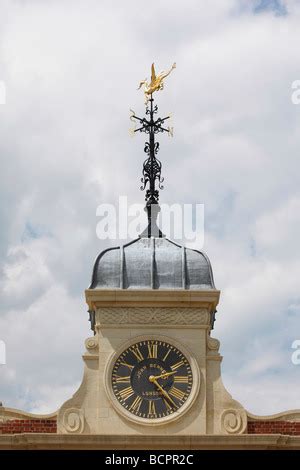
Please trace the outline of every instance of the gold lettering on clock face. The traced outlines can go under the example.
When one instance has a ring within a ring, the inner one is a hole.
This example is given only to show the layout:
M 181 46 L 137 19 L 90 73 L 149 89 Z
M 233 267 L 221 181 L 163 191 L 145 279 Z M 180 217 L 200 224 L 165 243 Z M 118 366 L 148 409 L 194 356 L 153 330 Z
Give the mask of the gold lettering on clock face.
M 120 404 L 129 412 L 139 417 L 151 420 L 168 416 L 181 408 L 191 394 L 193 383 L 193 376 L 190 364 L 186 357 L 178 348 L 164 341 L 149 339 L 133 344 L 123 352 L 114 363 L 111 377 L 113 393 Z

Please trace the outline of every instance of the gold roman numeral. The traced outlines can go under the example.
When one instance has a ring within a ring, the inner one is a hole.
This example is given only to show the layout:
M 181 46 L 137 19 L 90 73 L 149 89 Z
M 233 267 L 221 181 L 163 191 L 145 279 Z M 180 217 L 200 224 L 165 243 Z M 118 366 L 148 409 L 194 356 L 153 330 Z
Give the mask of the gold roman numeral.
M 139 361 L 143 361 L 144 359 L 143 355 L 142 354 L 137 346 L 133 347 L 130 350 L 136 357 L 138 360 Z
M 130 410 L 134 411 L 139 412 L 139 410 L 143 400 L 142 397 L 138 396 L 137 396 L 133 402 L 130 408 Z
M 175 376 L 174 379 L 174 383 L 188 383 L 189 381 L 189 377 L 187 376 Z
M 170 353 L 171 351 L 171 349 L 169 349 L 163 359 L 164 362 Z
M 125 366 L 132 370 L 134 367 L 134 366 L 129 364 L 125 362 L 120 362 L 120 364 Z
M 178 389 L 179 388 L 174 387 L 173 386 L 171 390 L 170 388 L 169 394 L 174 397 L 181 401 L 185 397 L 185 393 Z
M 156 413 L 155 402 L 152 400 L 150 400 L 149 403 L 148 414 L 151 415 L 156 415 Z
M 156 344 L 148 344 L 148 358 L 157 358 L 157 353 L 158 345 Z
M 122 376 L 116 375 L 112 377 L 116 383 L 130 383 L 130 376 Z
M 168 412 L 173 410 L 173 409 L 169 403 L 164 397 L 163 400 L 165 404 L 166 408 Z
M 131 386 L 129 386 L 118 392 L 118 393 L 121 398 L 121 399 L 126 400 L 134 394 L 134 392 Z
M 181 361 L 171 366 L 171 369 L 174 371 L 179 368 L 183 365 L 184 365 L 184 361 L 182 359 Z

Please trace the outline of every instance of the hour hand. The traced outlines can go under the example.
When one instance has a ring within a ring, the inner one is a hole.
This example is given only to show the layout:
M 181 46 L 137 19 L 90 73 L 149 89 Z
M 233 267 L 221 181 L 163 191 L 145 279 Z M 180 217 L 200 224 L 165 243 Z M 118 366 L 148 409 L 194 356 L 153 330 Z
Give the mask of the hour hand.
M 177 407 L 177 406 L 170 396 L 167 391 L 163 389 L 163 388 L 157 381 L 155 376 L 149 376 L 149 381 L 155 384 L 157 387 L 161 392 L 169 401 L 176 409 Z

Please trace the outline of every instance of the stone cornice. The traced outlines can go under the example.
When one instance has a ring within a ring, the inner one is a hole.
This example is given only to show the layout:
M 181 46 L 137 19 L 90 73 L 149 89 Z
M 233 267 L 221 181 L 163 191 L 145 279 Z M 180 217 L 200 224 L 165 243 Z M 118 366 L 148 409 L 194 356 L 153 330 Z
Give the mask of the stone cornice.
M 253 421 L 291 421 L 296 422 L 300 421 L 300 409 L 293 409 L 295 410 L 290 410 L 271 415 L 255 415 L 248 412 L 247 413 L 248 418 Z
M 16 419 L 42 419 L 53 420 L 57 419 L 58 411 L 56 411 L 50 414 L 35 414 L 20 410 L 12 408 L 0 407 L 0 420 L 2 419 L 4 420 L 9 419 L 7 420 Z
M 199 307 L 208 308 L 210 312 L 215 309 L 219 301 L 220 294 L 220 290 L 155 290 L 145 289 L 133 290 L 111 289 L 87 289 L 85 292 L 86 301 L 90 310 L 95 310 L 99 307 L 183 307 L 187 308 L 192 307 Z
M 160 450 L 168 449 L 171 450 L 178 449 L 182 450 L 239 449 L 243 450 L 248 449 L 259 449 L 264 450 L 287 449 L 300 450 L 300 436 L 293 436 L 277 434 L 269 435 L 265 434 L 255 435 L 244 434 L 240 435 L 209 435 L 197 436 L 193 435 L 187 436 L 182 435 L 176 436 L 160 435 L 116 435 L 54 434 L 40 434 L 24 433 L 26 434 L 4 435 L 0 435 L 0 450 L 11 449 L 54 449 L 99 450 L 103 449 L 108 450 L 133 450 L 137 449 Z

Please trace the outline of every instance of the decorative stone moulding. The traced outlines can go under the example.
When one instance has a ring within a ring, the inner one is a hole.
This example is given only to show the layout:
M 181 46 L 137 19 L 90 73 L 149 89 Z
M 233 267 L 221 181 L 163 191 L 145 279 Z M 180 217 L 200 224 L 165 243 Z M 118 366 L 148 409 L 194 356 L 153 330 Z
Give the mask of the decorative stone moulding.
M 67 434 L 68 433 L 74 434 L 72 433 L 80 434 L 83 432 L 84 428 L 84 415 L 82 410 L 75 408 L 69 408 L 64 411 L 62 419 L 63 426 Z
M 190 326 L 192 325 L 209 327 L 210 323 L 210 315 L 207 309 L 203 308 L 173 308 L 168 307 L 162 308 L 140 307 L 128 308 L 130 307 L 114 307 L 102 308 L 104 307 L 96 309 L 96 326 L 98 328 L 107 326 L 112 327 L 119 327 L 122 325 L 155 325 Z
M 241 434 L 245 432 L 247 427 L 247 414 L 245 410 L 241 409 L 227 409 L 222 412 L 221 417 L 221 427 L 222 431 L 226 434 Z

